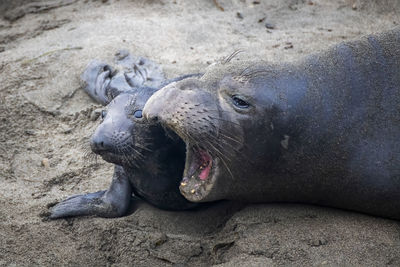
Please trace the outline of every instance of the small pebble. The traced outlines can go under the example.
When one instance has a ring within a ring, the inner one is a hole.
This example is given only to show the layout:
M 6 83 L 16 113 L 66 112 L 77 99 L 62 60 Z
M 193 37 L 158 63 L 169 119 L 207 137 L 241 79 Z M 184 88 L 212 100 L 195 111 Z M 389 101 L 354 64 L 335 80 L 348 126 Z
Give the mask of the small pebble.
M 127 50 L 123 49 L 121 50 L 119 50 L 115 55 L 115 56 L 117 60 L 121 60 L 125 58 L 129 55 L 129 52 Z
M 79 116 L 79 112 L 76 112 L 74 115 L 73 120 L 76 120 Z
M 239 12 L 236 13 L 237 18 L 242 19 L 243 19 L 243 15 Z
M 27 135 L 31 135 L 32 136 L 36 134 L 34 130 L 30 129 L 26 129 L 28 130 L 25 130 L 25 134 Z
M 49 159 L 47 158 L 43 158 L 41 162 L 41 166 L 46 167 L 44 168 L 49 168 L 50 166 Z
M 69 127 L 70 128 L 63 128 L 62 133 L 64 134 L 68 134 L 72 132 L 73 128 Z
M 275 25 L 267 22 L 266 24 L 265 22 L 265 27 L 268 29 L 275 29 Z
M 285 45 L 284 49 L 292 49 L 294 47 L 292 43 L 290 42 L 286 42 Z
M 70 121 L 71 121 L 72 117 L 72 115 L 68 115 L 66 116 L 62 116 L 60 119 L 65 122 Z
M 151 242 L 152 247 L 154 248 L 158 247 L 162 245 L 168 241 L 168 236 L 166 234 L 162 233 L 160 235 L 152 239 Z
M 311 246 L 316 247 L 322 246 L 327 244 L 329 242 L 326 239 L 322 238 L 320 239 L 316 239 L 311 241 L 310 244 Z

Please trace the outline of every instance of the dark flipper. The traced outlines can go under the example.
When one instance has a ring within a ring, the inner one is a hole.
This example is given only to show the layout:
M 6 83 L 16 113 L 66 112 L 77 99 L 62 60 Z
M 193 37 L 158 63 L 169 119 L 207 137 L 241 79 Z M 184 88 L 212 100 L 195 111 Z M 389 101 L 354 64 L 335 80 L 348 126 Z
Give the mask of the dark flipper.
M 111 80 L 113 71 L 110 65 L 104 63 L 97 60 L 94 60 L 89 63 L 84 72 L 81 76 L 81 78 L 85 84 L 84 89 L 93 99 L 100 103 L 104 105 L 108 104 L 110 101 L 107 96 L 107 88 Z
M 93 99 L 102 104 L 106 105 L 117 95 L 122 92 L 144 87 L 160 88 L 165 79 L 165 77 L 160 66 L 148 59 L 142 57 L 130 55 L 127 50 L 121 50 L 115 55 L 116 70 L 106 63 L 96 60 L 91 61 L 81 76 L 81 78 L 85 84 L 84 89 Z
M 115 62 L 118 67 L 122 68 L 121 72 L 122 72 L 128 84 L 133 88 L 148 87 L 155 88 L 159 88 L 165 80 L 165 76 L 162 70 L 161 66 L 150 60 L 146 58 L 138 56 L 131 55 L 127 50 L 121 50 L 115 54 Z
M 109 189 L 105 191 L 100 191 L 83 195 L 74 195 L 54 206 L 51 210 L 50 219 L 56 219 L 58 218 L 91 215 L 95 215 L 101 217 L 119 217 L 125 215 L 130 205 L 132 191 L 130 183 L 123 170 L 122 167 L 116 166 L 115 169 L 113 179 Z

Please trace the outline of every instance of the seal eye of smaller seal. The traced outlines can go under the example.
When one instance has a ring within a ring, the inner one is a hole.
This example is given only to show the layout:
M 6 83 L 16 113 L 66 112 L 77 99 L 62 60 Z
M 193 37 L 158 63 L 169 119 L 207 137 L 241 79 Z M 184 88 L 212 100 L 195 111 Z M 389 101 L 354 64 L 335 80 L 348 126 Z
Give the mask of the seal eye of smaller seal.
M 142 118 L 142 110 L 136 110 L 135 112 L 134 110 L 134 114 L 133 112 L 134 117 L 139 119 Z
M 104 119 L 106 117 L 107 113 L 107 111 L 106 110 L 102 110 L 101 113 L 101 119 Z
M 239 97 L 240 96 L 235 95 L 231 97 L 233 98 L 232 99 L 233 103 L 236 107 L 244 109 L 249 107 L 250 105 L 249 103 Z

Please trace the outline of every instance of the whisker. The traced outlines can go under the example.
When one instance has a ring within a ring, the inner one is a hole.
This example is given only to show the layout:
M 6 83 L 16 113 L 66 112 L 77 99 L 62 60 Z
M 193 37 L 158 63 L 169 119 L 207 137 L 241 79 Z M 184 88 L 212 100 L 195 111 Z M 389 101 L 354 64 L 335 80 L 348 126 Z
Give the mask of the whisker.
M 239 49 L 235 51 L 225 59 L 224 60 L 222 63 L 222 64 L 226 64 L 228 63 L 235 57 L 239 54 L 245 51 L 242 51 L 244 50 Z
M 118 153 L 122 158 L 123 162 L 126 162 L 124 163 L 130 166 L 136 166 L 136 162 L 135 160 L 131 160 L 126 153 L 124 153 L 123 149 L 121 149 L 118 145 L 117 148 Z
M 224 154 L 211 143 L 208 141 L 206 142 L 212 147 L 214 151 L 218 153 L 222 156 L 224 156 Z M 230 161 L 230 159 L 226 159 L 229 161 Z
M 208 133 L 206 133 L 208 137 L 212 138 L 215 143 L 213 143 L 214 145 L 219 147 L 219 148 L 223 150 L 225 149 L 221 146 L 220 141 L 224 141 L 224 144 L 228 145 L 234 152 L 239 153 L 241 152 L 235 147 L 235 146 L 223 139 L 222 140 Z M 235 155 L 231 152 L 227 151 L 225 152 L 229 152 L 230 157 Z
M 144 146 L 141 144 L 135 144 L 136 146 L 140 148 L 149 152 L 152 152 L 152 150 L 146 146 Z
M 132 150 L 135 157 L 136 156 L 140 158 L 138 159 L 144 160 L 145 158 L 145 156 L 133 146 L 129 144 L 125 145 Z
M 242 127 L 241 126 L 241 125 L 235 122 L 234 122 L 227 120 L 217 117 L 215 117 L 208 115 L 208 118 L 212 120 L 217 120 L 229 123 L 234 125 Z
M 221 135 L 225 138 L 226 138 L 235 142 L 241 145 L 243 145 L 243 142 L 239 140 L 235 139 L 235 138 L 223 133 L 222 130 L 218 133 Z
M 230 169 L 224 159 L 224 158 L 228 160 L 229 162 L 230 160 L 226 158 L 225 158 L 224 154 L 222 154 L 219 150 L 215 150 L 221 154 L 220 158 L 223 163 L 228 171 L 232 179 L 234 179 L 234 177 Z M 209 142 L 207 143 L 212 146 L 214 146 Z

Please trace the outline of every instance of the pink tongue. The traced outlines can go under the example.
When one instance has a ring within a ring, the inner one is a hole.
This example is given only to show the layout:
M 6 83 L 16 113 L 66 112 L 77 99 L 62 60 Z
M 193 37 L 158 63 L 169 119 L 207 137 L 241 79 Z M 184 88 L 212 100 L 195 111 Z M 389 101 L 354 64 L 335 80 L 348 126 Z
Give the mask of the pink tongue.
M 211 170 L 212 162 L 211 157 L 207 154 L 209 153 L 204 152 L 200 152 L 203 162 L 209 162 L 207 166 L 202 170 L 199 176 L 200 179 L 202 180 L 206 180 L 208 178 L 210 170 Z
M 211 167 L 211 162 L 207 167 L 202 170 L 199 176 L 200 179 L 202 180 L 206 180 L 208 177 Z

